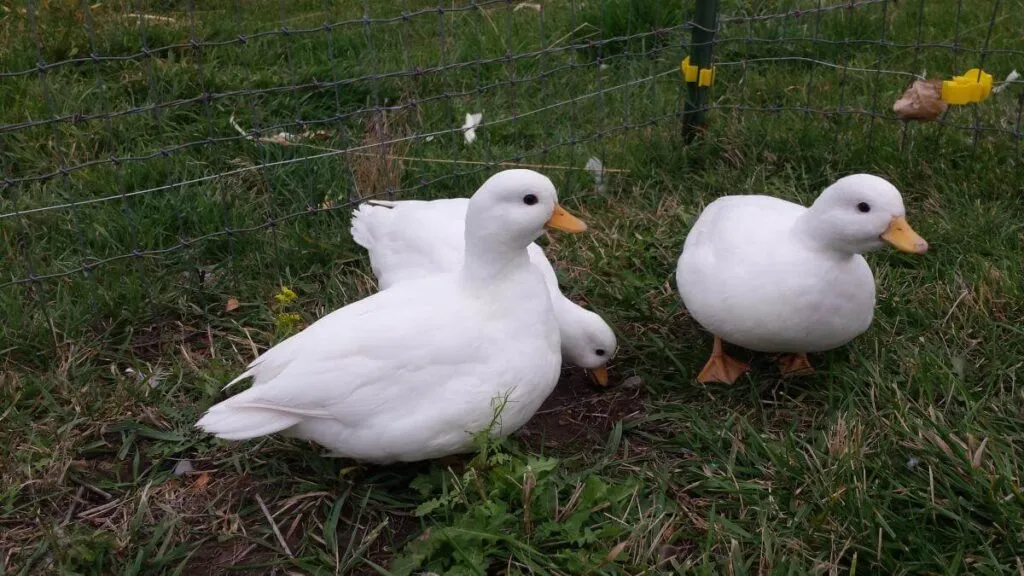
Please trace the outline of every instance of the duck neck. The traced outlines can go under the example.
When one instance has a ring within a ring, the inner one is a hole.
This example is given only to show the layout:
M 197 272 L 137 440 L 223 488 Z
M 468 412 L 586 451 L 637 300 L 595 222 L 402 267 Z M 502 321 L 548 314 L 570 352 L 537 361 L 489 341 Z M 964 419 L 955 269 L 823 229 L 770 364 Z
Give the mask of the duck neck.
M 550 297 L 552 308 L 561 336 L 561 348 L 563 357 L 572 357 L 573 351 L 571 348 L 571 344 L 579 339 L 579 330 L 574 320 L 575 318 L 570 309 L 573 305 L 570 301 L 559 293 L 559 295 Z
M 833 225 L 821 217 L 812 206 L 795 221 L 794 230 L 796 238 L 812 249 L 830 254 L 838 259 L 851 258 L 856 255 L 836 234 Z
M 528 266 L 529 260 L 527 249 L 522 246 L 510 245 L 506 237 L 502 243 L 488 233 L 477 234 L 467 225 L 465 241 L 465 256 L 462 272 L 462 278 L 471 286 L 483 286 L 490 285 Z

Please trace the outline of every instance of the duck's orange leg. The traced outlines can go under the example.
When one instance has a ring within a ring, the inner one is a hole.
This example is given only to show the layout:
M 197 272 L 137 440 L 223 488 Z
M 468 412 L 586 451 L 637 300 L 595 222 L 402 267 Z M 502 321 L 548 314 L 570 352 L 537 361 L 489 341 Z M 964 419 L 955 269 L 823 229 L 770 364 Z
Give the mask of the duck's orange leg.
M 796 353 L 794 354 L 785 354 L 780 356 L 778 360 L 783 377 L 810 375 L 815 372 L 806 353 Z
M 714 336 L 713 352 L 711 356 L 697 378 L 698 382 L 704 383 L 715 382 L 727 384 L 732 384 L 749 369 L 748 365 L 738 361 L 725 354 L 721 338 Z

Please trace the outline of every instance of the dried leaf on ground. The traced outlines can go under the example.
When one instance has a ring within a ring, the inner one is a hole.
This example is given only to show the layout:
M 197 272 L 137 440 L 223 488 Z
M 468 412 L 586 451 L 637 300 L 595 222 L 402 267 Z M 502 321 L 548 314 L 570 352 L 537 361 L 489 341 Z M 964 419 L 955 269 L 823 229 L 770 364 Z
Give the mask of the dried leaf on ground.
M 928 121 L 935 120 L 947 109 L 948 104 L 942 100 L 942 80 L 916 80 L 893 105 L 893 111 L 902 119 Z
M 203 490 L 209 485 L 211 477 L 208 471 L 202 471 L 199 475 L 195 482 L 192 484 L 191 489 L 194 492 L 198 492 Z

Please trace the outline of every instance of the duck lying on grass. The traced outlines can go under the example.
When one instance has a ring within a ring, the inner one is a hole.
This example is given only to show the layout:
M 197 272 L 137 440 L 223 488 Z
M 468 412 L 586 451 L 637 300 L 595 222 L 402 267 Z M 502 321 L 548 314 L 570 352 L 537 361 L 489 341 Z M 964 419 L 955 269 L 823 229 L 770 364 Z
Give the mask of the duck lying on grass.
M 871 323 L 875 304 L 875 285 L 872 271 L 861 254 L 888 244 L 904 252 L 923 255 L 929 246 L 908 224 L 901 195 L 893 185 L 878 176 L 859 174 L 842 178 L 823 191 L 810 208 L 773 197 L 754 195 L 727 196 L 714 201 L 703 211 L 687 236 L 675 275 L 682 300 L 692 317 L 715 337 L 712 355 L 697 378 L 701 382 L 734 383 L 749 367 L 725 354 L 722 340 L 756 351 L 782 354 L 780 361 L 784 375 L 813 372 L 806 354 L 838 348 L 867 330 Z
M 527 248 L 546 227 L 573 233 L 585 231 L 585 224 L 558 206 L 556 190 L 548 178 L 529 170 L 505 170 L 488 179 L 469 201 L 465 222 L 465 260 L 454 272 L 409 280 L 335 311 L 262 354 L 233 382 L 252 377 L 253 387 L 211 407 L 196 426 L 223 439 L 242 440 L 278 432 L 324 445 L 336 455 L 377 463 L 431 459 L 472 450 L 472 436 L 489 428 L 494 435 L 509 435 L 528 421 L 555 387 L 561 368 L 559 332 L 545 280 L 529 258 Z

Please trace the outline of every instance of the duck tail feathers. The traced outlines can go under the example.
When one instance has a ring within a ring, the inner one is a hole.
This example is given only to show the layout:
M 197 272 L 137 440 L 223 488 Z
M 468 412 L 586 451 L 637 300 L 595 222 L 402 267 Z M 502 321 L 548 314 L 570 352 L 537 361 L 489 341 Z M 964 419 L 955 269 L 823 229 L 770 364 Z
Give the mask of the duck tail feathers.
M 390 210 L 382 210 L 379 208 L 390 207 L 386 205 L 378 205 L 374 202 L 363 203 L 353 211 L 353 215 L 351 221 L 350 233 L 354 241 L 359 245 L 369 250 L 373 248 L 375 242 L 374 229 L 379 227 L 385 218 L 391 218 Z
M 210 408 L 204 416 L 196 423 L 197 427 L 210 434 L 226 440 L 244 440 L 284 431 L 298 423 L 304 418 L 300 415 L 263 406 L 233 405 L 230 399 Z

